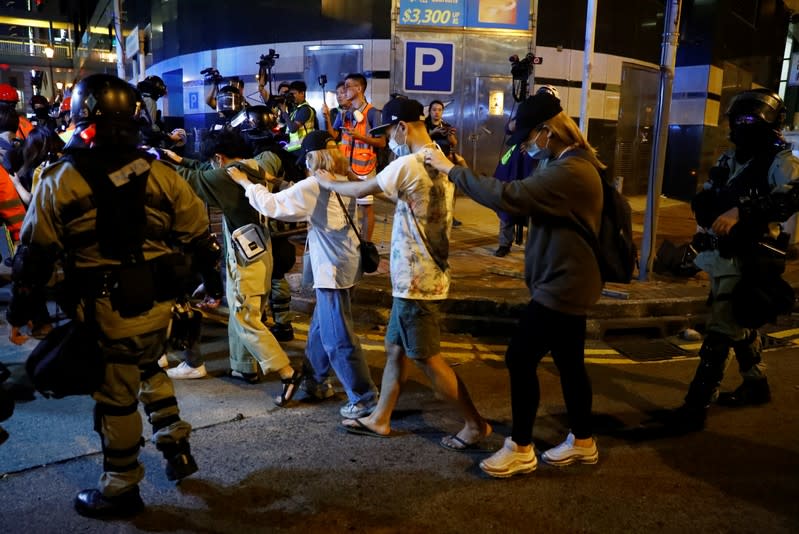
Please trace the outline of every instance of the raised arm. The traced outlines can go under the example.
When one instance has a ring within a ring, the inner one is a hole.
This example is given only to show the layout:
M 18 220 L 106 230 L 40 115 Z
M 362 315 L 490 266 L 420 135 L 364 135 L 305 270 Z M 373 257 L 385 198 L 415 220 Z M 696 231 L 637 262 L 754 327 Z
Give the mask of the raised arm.
M 320 187 L 327 190 L 333 191 L 345 196 L 359 198 L 370 195 L 378 194 L 382 191 L 375 177 L 364 181 L 347 181 L 349 182 L 336 181 L 333 174 L 324 170 L 319 170 L 314 173 L 319 179 Z

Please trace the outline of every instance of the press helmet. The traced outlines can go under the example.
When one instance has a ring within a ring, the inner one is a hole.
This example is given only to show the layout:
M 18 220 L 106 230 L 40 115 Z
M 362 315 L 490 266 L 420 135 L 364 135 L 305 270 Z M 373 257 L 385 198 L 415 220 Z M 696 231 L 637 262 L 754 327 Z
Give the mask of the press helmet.
M 242 96 L 240 91 L 235 87 L 228 85 L 220 89 L 217 95 L 217 103 L 216 108 L 218 112 L 230 115 L 236 113 L 242 109 Z
M 94 74 L 80 80 L 75 87 L 71 96 L 71 118 L 77 127 L 67 148 L 78 148 L 82 142 L 83 146 L 137 146 L 139 138 L 139 129 L 138 120 L 141 107 L 140 95 L 130 84 L 114 76 L 105 74 Z
M 16 105 L 19 101 L 19 95 L 16 89 L 9 84 L 3 83 L 0 86 L 0 103 L 4 103 Z
M 731 128 L 738 126 L 760 123 L 767 125 L 775 129 L 780 129 L 786 117 L 786 109 L 784 103 L 778 94 L 768 89 L 754 89 L 741 92 L 734 97 L 726 113 L 729 119 Z

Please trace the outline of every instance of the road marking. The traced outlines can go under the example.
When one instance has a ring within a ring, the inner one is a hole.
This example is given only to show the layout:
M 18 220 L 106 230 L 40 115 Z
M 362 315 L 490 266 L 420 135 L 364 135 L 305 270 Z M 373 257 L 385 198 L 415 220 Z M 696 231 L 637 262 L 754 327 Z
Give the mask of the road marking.
M 780 339 L 786 338 L 799 335 L 799 328 L 793 328 L 795 329 L 790 329 L 782 331 L 767 333 L 768 336 Z
M 472 362 L 488 362 L 501 363 L 505 361 L 506 344 L 493 344 L 451 341 L 441 340 L 442 356 L 454 364 Z M 584 348 L 585 363 L 600 365 L 660 364 L 678 361 L 697 359 L 697 355 L 689 355 L 660 360 L 639 361 L 625 357 L 618 351 L 609 346 L 605 347 Z M 381 352 L 385 351 L 384 340 L 384 334 L 377 333 L 358 334 L 362 349 L 371 352 Z M 310 326 L 308 322 L 292 321 L 295 332 L 295 341 L 307 342 L 307 334 Z M 799 334 L 799 328 L 780 332 L 767 334 L 774 337 L 783 338 Z M 701 347 L 701 343 L 674 344 L 687 351 L 697 350 Z M 790 342 L 799 346 L 799 339 L 795 339 Z M 544 360 L 552 361 L 551 356 L 547 355 Z

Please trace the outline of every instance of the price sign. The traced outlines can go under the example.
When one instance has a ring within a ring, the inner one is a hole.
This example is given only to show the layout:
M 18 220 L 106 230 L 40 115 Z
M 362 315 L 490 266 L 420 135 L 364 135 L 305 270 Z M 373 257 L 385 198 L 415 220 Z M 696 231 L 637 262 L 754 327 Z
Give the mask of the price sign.
M 399 24 L 422 26 L 465 26 L 464 9 L 465 0 L 400 0 Z

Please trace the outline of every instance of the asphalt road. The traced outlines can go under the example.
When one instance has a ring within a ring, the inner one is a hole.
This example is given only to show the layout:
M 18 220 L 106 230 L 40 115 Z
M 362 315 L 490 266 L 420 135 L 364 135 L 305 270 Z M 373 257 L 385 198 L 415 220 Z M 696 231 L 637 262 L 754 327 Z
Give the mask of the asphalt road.
M 430 391 L 422 374 L 414 369 L 392 421 L 395 436 L 385 439 L 348 435 L 337 428 L 343 394 L 319 404 L 295 402 L 286 408 L 275 408 L 269 397 L 279 389 L 276 375 L 259 385 L 243 385 L 226 378 L 226 331 L 220 326 L 210 326 L 204 343 L 212 378 L 176 383 L 184 418 L 196 426 L 191 441 L 201 471 L 177 486 L 166 480 L 158 453 L 150 443 L 141 454 L 148 473 L 140 488 L 148 509 L 133 519 L 106 522 L 81 518 L 71 508 L 76 491 L 94 486 L 102 464 L 98 439 L 91 429 L 91 402 L 88 398 L 41 399 L 19 404 L 13 418 L 1 424 L 11 436 L 0 447 L 0 533 L 72 532 L 441 532 L 452 533 L 522 532 L 799 532 L 799 425 L 799 360 L 793 344 L 767 352 L 774 401 L 767 406 L 734 410 L 714 407 L 704 432 L 677 437 L 648 432 L 650 412 L 679 405 L 697 361 L 691 355 L 643 361 L 592 347 L 589 368 L 594 390 L 594 407 L 600 459 L 598 465 L 558 468 L 542 465 L 531 475 L 496 481 L 483 475 L 476 464 L 489 452 L 455 453 L 437 446 L 441 437 L 460 428 L 457 416 Z M 495 433 L 486 443 L 487 449 L 500 447 L 510 423 L 508 380 L 502 359 L 503 340 L 474 339 L 467 336 L 446 336 L 443 351 L 467 385 L 480 411 L 492 421 Z M 556 368 L 546 359 L 539 370 L 543 398 L 534 434 L 539 452 L 559 442 L 568 430 Z M 361 331 L 374 377 L 379 381 L 383 360 L 381 331 Z M 6 344 L 6 326 L 0 327 L 2 361 L 21 362 L 30 346 L 17 349 Z M 301 358 L 303 338 L 287 344 L 292 358 Z M 733 389 L 739 381 L 733 364 L 723 386 Z

